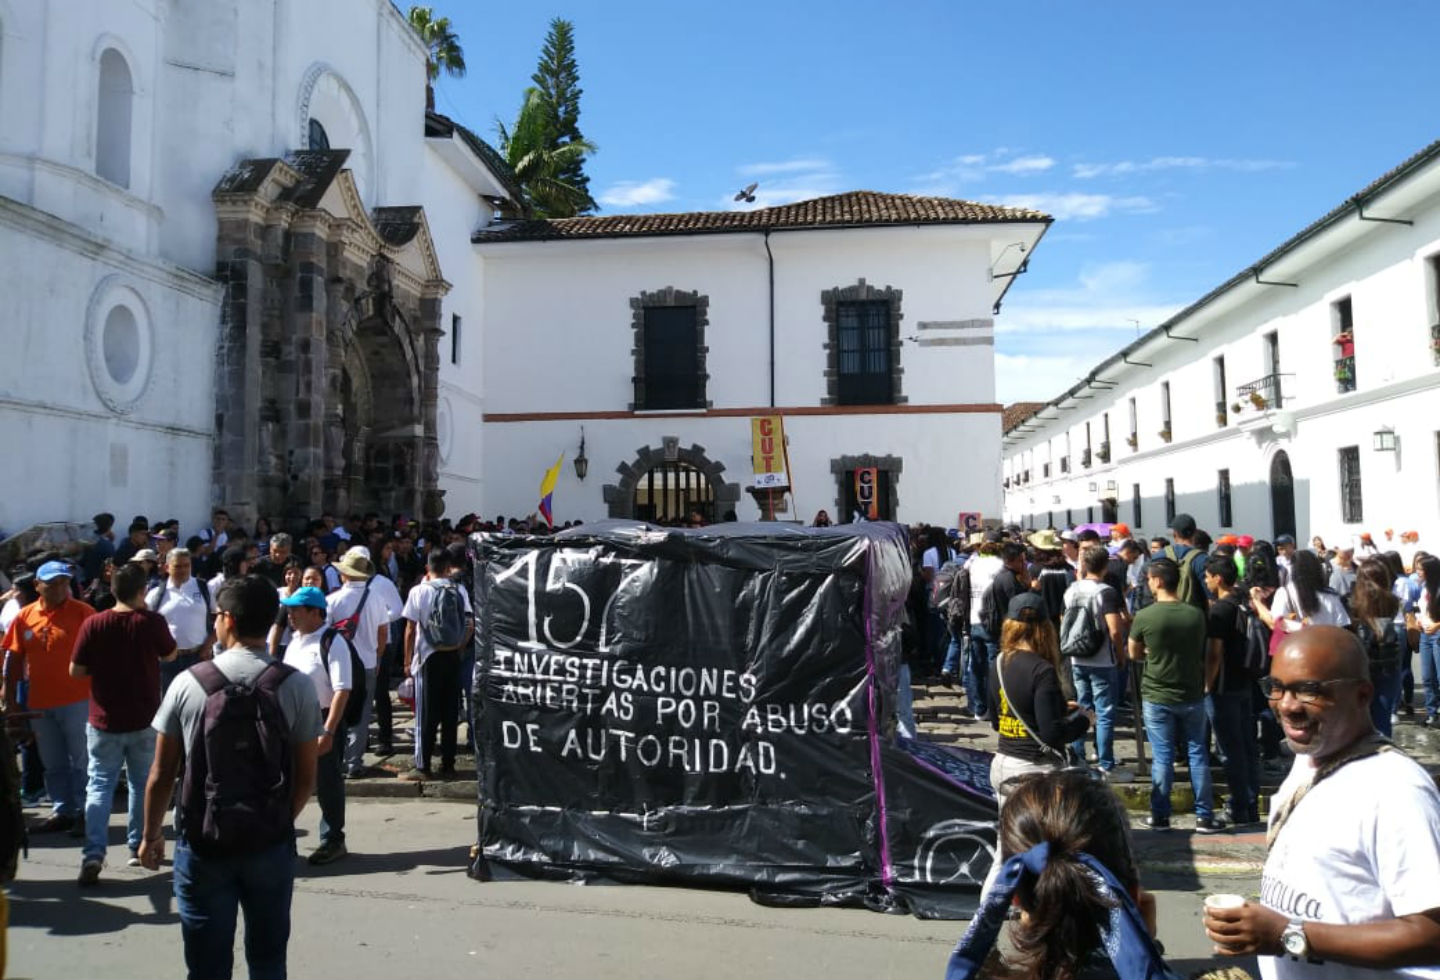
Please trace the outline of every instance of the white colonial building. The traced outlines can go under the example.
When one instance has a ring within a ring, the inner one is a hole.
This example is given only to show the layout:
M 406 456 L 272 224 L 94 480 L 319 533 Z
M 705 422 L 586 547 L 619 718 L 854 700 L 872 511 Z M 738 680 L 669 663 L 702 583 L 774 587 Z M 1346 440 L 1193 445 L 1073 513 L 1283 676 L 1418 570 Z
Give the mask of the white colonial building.
M 179 517 L 187 527 L 200 527 L 212 505 L 227 504 L 239 518 L 295 516 L 320 505 L 436 512 L 445 494 L 479 500 L 480 338 L 462 327 L 482 320 L 470 235 L 513 207 L 518 193 L 492 151 L 462 127 L 425 109 L 425 48 L 390 0 L 126 0 L 0 0 L 0 287 L 5 355 L 0 361 L 0 445 L 13 475 L 0 499 L 0 527 L 15 529 L 40 520 L 82 519 L 99 510 Z M 438 446 L 456 430 L 475 437 L 446 454 Z
M 1370 533 L 1381 548 L 1398 546 L 1403 530 L 1419 530 L 1422 543 L 1435 543 L 1440 532 L 1440 142 L 1417 154 L 1146 335 L 1097 364 L 1082 382 L 1049 402 L 1005 433 L 1003 479 L 1006 518 L 1029 527 L 1062 526 L 1096 520 L 1127 522 L 1136 534 L 1162 535 L 1175 512 L 1187 512 L 1214 535 L 1229 531 L 1267 537 L 1289 532 L 1302 541 Z
M 998 517 L 1001 413 L 994 391 L 993 312 L 1051 219 L 1035 212 L 942 199 L 855 192 L 758 211 L 600 217 L 497 225 L 474 236 L 483 267 L 486 514 L 511 516 L 535 511 L 541 475 L 564 453 L 566 459 L 554 503 L 555 519 L 615 517 L 682 518 L 694 508 L 710 519 L 759 519 L 765 502 L 743 491 L 755 485 L 751 419 L 779 415 L 788 441 L 788 485 L 780 518 L 810 520 L 824 508 L 838 524 L 856 510 L 854 471 L 876 468 L 879 516 L 904 521 L 954 522 L 961 511 Z M 583 442 L 587 476 L 571 466 Z

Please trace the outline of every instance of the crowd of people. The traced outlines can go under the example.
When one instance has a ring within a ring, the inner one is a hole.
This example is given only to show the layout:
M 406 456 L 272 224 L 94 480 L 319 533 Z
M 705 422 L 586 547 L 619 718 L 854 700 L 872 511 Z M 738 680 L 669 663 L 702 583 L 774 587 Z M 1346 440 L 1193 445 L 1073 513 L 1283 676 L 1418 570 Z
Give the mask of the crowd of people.
M 913 574 L 903 634 L 898 731 L 914 738 L 912 680 L 931 677 L 963 698 L 963 714 L 999 732 L 991 774 L 999 809 L 1001 847 L 978 914 L 950 965 L 951 976 L 1166 976 L 1150 898 L 1140 888 L 1126 821 L 1106 783 L 1135 777 L 1116 762 L 1115 730 L 1137 719 L 1151 747 L 1150 828 L 1168 831 L 1175 761 L 1186 758 L 1200 834 L 1259 824 L 1262 779 L 1285 777 L 1271 803 L 1270 848 L 1260 900 L 1207 911 L 1204 925 L 1219 955 L 1262 954 L 1269 976 L 1329 976 L 1317 961 L 1424 976 L 1440 958 L 1440 798 L 1430 777 L 1387 739 L 1401 718 L 1440 726 L 1440 561 L 1411 539 L 1383 552 L 1366 538 L 1331 549 L 1227 534 L 1215 541 L 1182 513 L 1163 538 L 1139 539 L 1123 524 L 1027 532 L 1013 526 L 967 536 L 924 525 L 911 530 Z M 237 905 L 245 910 L 251 973 L 283 975 L 297 815 L 313 794 L 322 816 L 313 865 L 345 858 L 345 779 L 363 774 L 365 751 L 393 752 L 395 697 L 415 704 L 415 755 L 401 779 L 453 778 L 460 723 L 472 710 L 473 632 L 468 534 L 549 532 L 525 519 L 417 523 L 371 515 L 323 516 L 285 532 L 262 519 L 251 532 L 217 509 L 208 528 L 182 538 L 177 522 L 135 518 L 118 541 L 112 514 L 96 515 L 93 542 L 79 555 L 37 553 L 16 569 L 0 610 L 7 726 L 24 723 L 23 788 L 30 804 L 48 796 L 51 811 L 29 830 L 80 839 L 80 885 L 95 885 L 105 868 L 109 812 L 126 774 L 128 863 L 157 869 L 166 852 L 165 822 L 174 814 L 175 884 L 190 975 L 229 976 Z M 270 807 L 226 808 L 216 775 L 236 786 L 288 786 Z M 1213 752 L 1224 769 L 1228 800 L 1216 801 L 1209 772 Z M 1012 954 L 997 954 L 995 940 L 1013 905 Z M 239 860 L 222 846 L 239 834 L 250 842 Z M 261 719 L 282 717 L 281 749 Z M 1410 677 L 1418 653 L 1421 687 Z

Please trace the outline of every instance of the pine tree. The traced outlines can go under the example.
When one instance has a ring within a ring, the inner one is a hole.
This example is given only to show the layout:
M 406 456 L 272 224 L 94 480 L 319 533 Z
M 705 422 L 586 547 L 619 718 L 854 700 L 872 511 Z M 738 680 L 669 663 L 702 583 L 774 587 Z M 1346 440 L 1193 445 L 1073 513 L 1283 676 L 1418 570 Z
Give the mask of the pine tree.
M 557 150 L 571 143 L 587 147 L 585 152 L 593 152 L 584 139 L 579 126 L 581 88 L 574 47 L 574 28 L 571 22 L 557 17 L 551 21 L 543 49 L 532 80 L 542 102 L 551 117 L 550 122 L 552 148 Z M 559 169 L 553 176 L 560 183 L 573 188 L 589 202 L 588 177 L 584 172 L 585 153 L 566 153 Z M 593 203 L 575 212 L 581 215 L 593 210 Z

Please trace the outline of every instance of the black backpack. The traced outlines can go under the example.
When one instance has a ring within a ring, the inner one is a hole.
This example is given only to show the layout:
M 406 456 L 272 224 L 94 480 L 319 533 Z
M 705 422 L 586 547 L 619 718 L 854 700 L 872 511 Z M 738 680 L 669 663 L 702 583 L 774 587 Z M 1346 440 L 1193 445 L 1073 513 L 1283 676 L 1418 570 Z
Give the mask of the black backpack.
M 204 661 L 189 669 L 205 695 L 202 716 L 188 747 L 178 806 L 181 831 L 197 854 L 220 856 L 258 851 L 293 837 L 294 830 L 291 794 L 293 761 L 291 728 L 281 709 L 278 691 L 295 670 L 281 662 L 269 662 L 251 687 L 230 681 L 212 661 Z
M 1002 570 L 986 589 L 982 596 L 979 617 L 981 624 L 991 638 L 992 642 L 999 643 L 1005 616 L 1007 610 L 1000 606 L 997 586 L 999 579 L 999 574 L 1004 574 L 1006 570 Z
M 360 721 L 364 710 L 367 690 L 366 677 L 366 670 L 349 635 L 338 624 L 326 628 L 322 634 L 320 644 L 323 664 L 328 677 L 330 662 L 330 649 L 337 636 L 344 641 L 349 651 L 352 676 L 351 686 L 345 709 L 344 722 L 346 726 L 354 726 Z
M 1103 648 L 1107 633 L 1095 608 L 1102 589 L 1109 587 L 1103 586 L 1093 592 L 1086 590 L 1086 594 L 1077 601 L 1066 606 L 1063 612 L 1060 633 L 1060 652 L 1063 657 L 1074 658 L 1086 658 L 1096 655 Z
M 1257 615 L 1243 602 L 1236 599 L 1237 615 L 1237 629 L 1245 638 L 1244 667 L 1252 677 L 1258 678 L 1268 674 L 1271 660 L 1270 651 L 1271 631 Z
M 465 608 L 459 585 L 448 579 L 435 580 L 434 588 L 436 592 L 425 620 L 421 625 L 421 632 L 435 651 L 458 650 L 464 643 L 467 625 Z
M 1372 623 L 1362 618 L 1354 621 L 1355 632 L 1368 653 L 1371 669 L 1392 669 L 1400 665 L 1406 641 L 1403 627 L 1398 627 L 1393 619 L 1386 621 L 1383 629 L 1378 635 Z

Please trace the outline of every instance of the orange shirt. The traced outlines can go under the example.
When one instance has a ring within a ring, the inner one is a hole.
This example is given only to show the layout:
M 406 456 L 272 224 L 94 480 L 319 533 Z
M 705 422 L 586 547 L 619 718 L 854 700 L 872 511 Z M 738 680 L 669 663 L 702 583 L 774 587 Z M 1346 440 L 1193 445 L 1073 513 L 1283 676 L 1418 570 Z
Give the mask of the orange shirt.
M 54 610 L 47 610 L 41 600 L 23 608 L 13 621 L 0 644 L 7 650 L 23 655 L 29 686 L 28 707 L 32 710 L 42 710 L 88 700 L 90 693 L 89 677 L 74 678 L 69 675 L 70 662 L 81 624 L 96 612 L 88 604 L 72 598 Z

